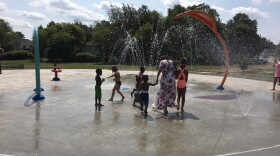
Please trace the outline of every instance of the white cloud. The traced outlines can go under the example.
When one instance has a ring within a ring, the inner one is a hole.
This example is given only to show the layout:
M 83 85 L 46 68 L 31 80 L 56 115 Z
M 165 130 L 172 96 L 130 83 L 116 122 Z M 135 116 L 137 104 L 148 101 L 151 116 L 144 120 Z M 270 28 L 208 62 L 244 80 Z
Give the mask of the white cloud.
M 202 4 L 200 3 L 202 2 L 194 1 L 190 1 L 192 2 L 185 0 L 180 0 L 180 4 L 185 7 L 196 5 Z
M 29 23 L 22 20 L 19 20 L 8 17 L 1 17 L 0 15 L 0 19 L 1 18 L 8 22 L 11 26 L 11 27 L 16 28 L 33 28 L 33 25 Z
M 219 12 L 226 12 L 226 10 L 224 8 L 216 6 L 215 7 L 214 5 L 210 7 L 212 8 Z
M 166 7 L 171 8 L 175 5 L 180 3 L 180 0 L 161 0 L 161 1 Z
M 172 8 L 174 5 L 179 4 L 185 7 L 196 5 L 201 4 L 201 2 L 196 1 L 182 0 L 161 0 L 161 1 L 163 4 L 164 5 L 168 8 Z
M 269 0 L 270 3 L 279 2 L 280 2 L 280 0 Z
M 40 13 L 36 12 L 32 12 L 24 11 L 25 10 L 21 11 L 16 10 L 16 11 L 13 12 L 20 14 L 22 16 L 26 17 L 30 19 L 37 20 L 44 20 L 48 18 L 44 15 Z
M 221 7 L 213 6 L 210 7 L 214 9 L 215 9 L 221 14 L 226 14 L 224 13 L 228 14 L 233 15 L 233 16 L 238 13 L 243 13 L 247 14 L 250 18 L 259 19 L 267 18 L 270 16 L 267 13 L 263 12 L 256 8 L 248 7 L 242 7 L 232 8 L 231 10 L 227 10 Z
M 34 7 L 38 7 L 42 8 L 48 5 L 50 3 L 48 1 L 36 0 L 28 0 L 31 1 L 27 4 Z
M 231 10 L 229 11 L 233 14 L 242 13 L 248 14 L 250 17 L 258 19 L 267 18 L 269 17 L 267 13 L 261 11 L 256 8 L 249 7 L 245 8 L 247 7 L 236 7 L 238 8 L 234 8 Z
M 75 3 L 74 3 L 69 0 L 53 0 L 49 1 L 49 6 L 53 6 L 51 7 L 56 8 L 64 10 L 79 10 L 83 9 L 83 8 L 79 6 Z M 85 7 L 84 9 L 86 9 Z
M 58 13 L 73 19 L 78 19 L 82 21 L 87 21 L 104 20 L 107 18 L 102 14 L 95 12 L 92 11 L 85 7 L 77 5 L 76 3 L 72 2 L 69 0 L 48 0 L 50 1 L 42 0 L 33 0 L 28 4 L 34 7 L 39 7 L 47 9 L 50 11 Z
M 264 1 L 265 0 L 251 0 L 253 4 L 258 5 L 262 4 Z M 267 2 L 272 3 L 280 2 L 280 0 L 270 0 Z
M 5 3 L 0 2 L 0 11 L 8 10 L 7 9 L 7 7 Z
M 262 3 L 262 0 L 251 0 L 253 4 L 258 5 Z
M 99 4 L 95 3 L 94 2 L 93 6 L 99 9 L 109 10 L 111 5 L 119 7 L 122 7 L 122 4 L 117 2 L 111 2 L 113 3 L 106 1 L 101 1 Z

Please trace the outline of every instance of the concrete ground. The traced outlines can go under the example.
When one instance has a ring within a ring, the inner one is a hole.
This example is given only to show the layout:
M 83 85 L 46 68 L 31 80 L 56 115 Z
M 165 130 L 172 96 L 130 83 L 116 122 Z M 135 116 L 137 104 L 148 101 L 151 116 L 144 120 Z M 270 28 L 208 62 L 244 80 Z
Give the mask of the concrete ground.
M 41 93 L 45 96 L 45 100 L 35 102 L 31 99 L 34 94 L 35 82 L 35 74 L 33 70 L 4 70 L 0 78 L 0 154 L 24 156 L 35 155 L 94 155 L 98 156 L 125 155 L 150 155 L 203 156 L 214 155 L 263 156 L 278 156 L 280 152 L 280 86 L 276 86 L 276 91 L 271 91 L 272 83 L 268 82 L 233 78 L 228 78 L 225 84 L 225 91 L 221 92 L 214 90 L 223 77 L 190 74 L 186 99 L 185 113 L 180 113 L 173 108 L 169 108 L 169 115 L 163 115 L 162 111 L 152 110 L 151 105 L 155 100 L 159 85 L 150 88 L 150 105 L 147 118 L 143 117 L 138 107 L 133 107 L 130 93 L 134 86 L 134 75 L 137 71 L 121 71 L 123 83 L 121 90 L 126 97 L 123 103 L 117 93 L 113 102 L 105 101 L 110 97 L 112 88 L 114 84 L 112 79 L 107 79 L 102 86 L 103 97 L 102 102 L 105 106 L 99 111 L 95 111 L 94 92 L 94 80 L 95 70 L 63 70 L 59 75 L 61 81 L 51 81 L 54 75 L 50 70 L 41 70 L 42 87 L 46 90 Z M 156 72 L 146 72 L 151 75 L 150 82 L 154 81 Z M 104 71 L 102 77 L 110 75 L 111 71 Z

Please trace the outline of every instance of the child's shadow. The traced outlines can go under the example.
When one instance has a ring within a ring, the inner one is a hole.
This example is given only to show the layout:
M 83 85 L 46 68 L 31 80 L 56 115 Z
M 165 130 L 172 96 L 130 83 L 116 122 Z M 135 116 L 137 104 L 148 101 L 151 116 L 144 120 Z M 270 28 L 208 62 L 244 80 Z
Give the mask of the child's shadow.
M 175 113 L 170 113 L 170 117 L 167 119 L 174 120 L 184 120 L 189 119 L 196 120 L 200 120 L 199 118 L 191 113 L 185 112 L 173 112 Z
M 141 114 L 142 115 L 135 115 L 136 117 L 144 119 L 148 121 L 154 121 L 154 118 L 150 115 L 149 114 L 145 115 L 142 111 Z
M 118 100 L 114 101 L 112 101 L 112 104 L 123 104 L 124 101 Z
M 137 117 L 148 120 L 149 121 L 154 121 L 154 119 L 150 114 L 149 116 L 149 112 L 146 116 L 142 111 L 141 113 L 141 117 L 140 115 L 136 115 L 136 117 Z M 141 106 L 136 105 L 132 107 L 135 107 L 133 108 L 139 109 L 139 112 L 141 107 Z
M 156 118 L 158 119 L 161 118 L 171 120 L 184 120 L 189 119 L 196 120 L 200 120 L 200 119 L 191 113 L 185 112 L 172 112 L 167 114 L 159 112 L 160 111 L 156 111 L 154 112 L 158 112 L 162 115 Z

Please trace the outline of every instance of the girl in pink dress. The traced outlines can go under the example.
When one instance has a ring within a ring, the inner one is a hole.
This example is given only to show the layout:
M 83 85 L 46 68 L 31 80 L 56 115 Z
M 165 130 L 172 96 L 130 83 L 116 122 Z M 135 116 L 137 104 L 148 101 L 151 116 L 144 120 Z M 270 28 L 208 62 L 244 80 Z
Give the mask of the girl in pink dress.
M 273 65 L 275 69 L 274 79 L 273 84 L 273 89 L 271 90 L 275 90 L 275 88 L 277 80 L 278 79 L 280 78 L 280 58 L 277 62 L 275 58 L 274 65 Z

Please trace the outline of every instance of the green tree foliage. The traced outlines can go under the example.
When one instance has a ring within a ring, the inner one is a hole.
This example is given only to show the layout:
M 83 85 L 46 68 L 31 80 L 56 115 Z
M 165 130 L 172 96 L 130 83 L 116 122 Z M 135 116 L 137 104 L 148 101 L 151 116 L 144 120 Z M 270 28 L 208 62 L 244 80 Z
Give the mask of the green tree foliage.
M 133 35 L 134 35 L 137 30 L 138 30 L 140 26 L 139 19 L 139 15 L 136 9 L 131 5 L 125 5 L 123 4 L 122 8 L 118 8 L 117 6 L 112 5 L 110 10 L 108 11 L 108 15 L 111 23 L 114 28 L 123 28 L 128 32 Z
M 85 45 L 86 41 L 85 33 L 83 29 L 76 24 L 64 23 L 58 23 L 50 22 L 46 28 L 39 27 L 40 43 L 40 50 L 45 52 L 44 53 L 50 61 L 62 60 L 63 61 L 73 61 L 76 54 L 76 53 L 80 52 L 81 47 Z
M 275 52 L 279 59 L 280 57 L 280 41 L 275 47 Z
M 32 53 L 28 51 L 8 51 L 10 52 L 5 52 L 3 55 L 3 59 L 8 60 L 20 60 L 29 59 L 33 59 L 34 57 Z
M 260 38 L 259 37 L 257 33 L 257 21 L 255 20 L 251 20 L 248 16 L 248 15 L 241 13 L 239 13 L 234 16 L 232 20 L 228 21 L 225 31 L 228 44 L 230 50 L 231 58 L 232 63 L 248 63 L 250 62 L 250 58 L 252 58 L 256 55 L 257 51 L 258 53 L 256 43 L 258 43 Z
M 11 33 L 12 39 L 24 39 L 25 37 L 23 36 L 25 35 L 20 32 L 13 32 Z
M 59 32 L 57 33 L 52 35 L 49 42 L 49 45 L 47 53 L 47 58 L 51 60 L 71 60 L 72 57 L 73 59 L 74 50 L 73 45 L 74 37 L 69 34 L 70 33 L 64 32 Z
M 108 62 L 110 58 L 112 50 L 113 50 L 113 43 L 114 43 L 111 33 L 112 35 L 112 27 L 108 21 L 100 21 L 102 22 L 98 22 L 93 29 L 93 36 L 92 41 L 94 44 L 98 52 L 97 57 L 101 60 L 98 62 Z
M 12 46 L 11 46 L 10 42 L 12 39 L 12 35 L 10 35 L 14 32 L 13 31 L 10 25 L 10 24 L 2 19 L 0 19 L 0 48 L 1 46 L 4 50 L 5 48 L 5 51 L 9 51 L 12 50 Z
M 152 23 L 147 23 L 143 25 L 142 25 L 136 33 L 135 35 L 136 39 L 140 42 L 138 43 L 143 43 L 140 45 L 142 45 L 143 55 L 145 60 L 149 60 L 150 55 L 151 53 L 150 51 L 152 42 L 153 28 L 151 24 Z
M 84 53 L 79 53 L 78 55 L 77 53 L 76 60 L 78 62 L 92 62 L 97 61 L 94 59 L 96 59 L 95 55 Z
M 77 20 L 74 20 L 74 24 L 78 26 L 83 29 L 84 33 L 85 33 L 86 41 L 86 42 L 90 42 L 92 40 L 93 32 L 93 27 L 91 26 L 84 25 L 81 21 Z

